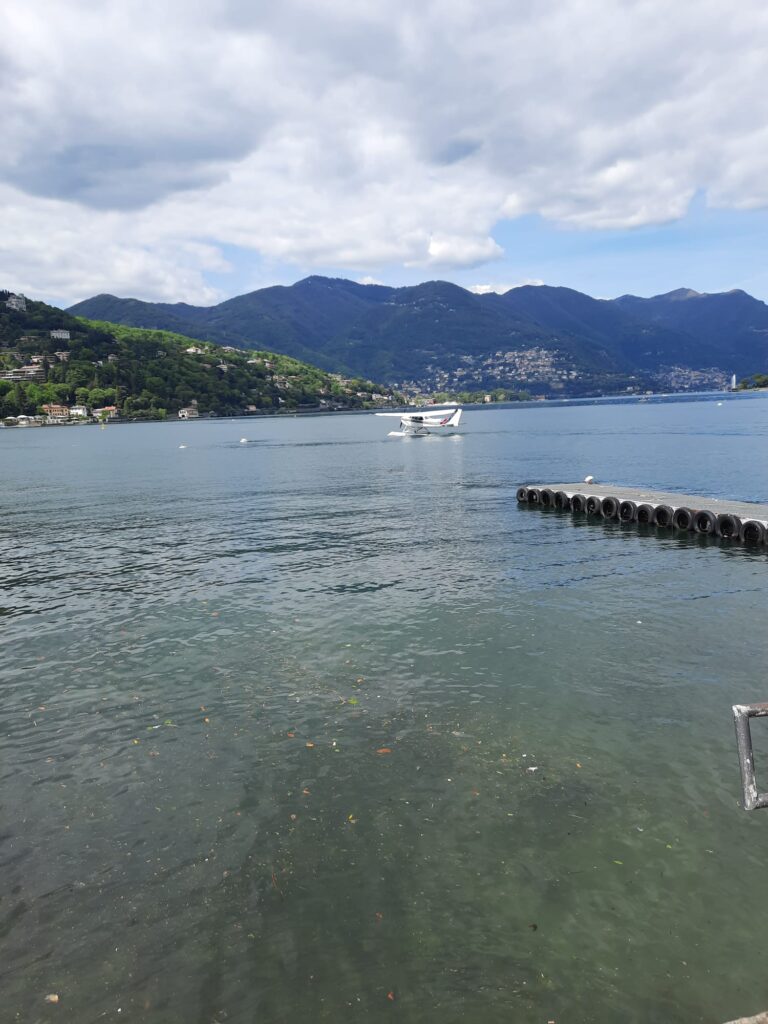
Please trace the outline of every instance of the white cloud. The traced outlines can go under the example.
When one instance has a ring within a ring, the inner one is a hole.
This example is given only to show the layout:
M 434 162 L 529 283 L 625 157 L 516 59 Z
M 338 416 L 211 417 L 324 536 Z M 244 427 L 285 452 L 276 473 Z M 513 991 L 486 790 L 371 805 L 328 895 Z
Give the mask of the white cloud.
M 468 290 L 476 294 L 487 294 L 492 293 L 503 294 L 513 289 L 525 286 L 539 286 L 544 284 L 544 281 L 540 279 L 526 279 L 521 281 L 510 284 L 476 284 L 468 286 Z
M 502 255 L 504 250 L 490 237 L 472 237 L 468 235 L 433 235 L 429 241 L 426 258 L 411 260 L 405 265 L 414 266 L 425 266 L 472 267 L 489 261 Z
M 768 8 L 758 0 L 744 0 L 733 12 L 718 0 L 700 0 L 695 9 L 658 0 L 545 0 L 533 5 L 526 0 L 428 0 L 424 3 L 326 0 L 286 0 L 280 5 L 255 5 L 244 0 L 168 0 L 154 8 L 150 26 L 141 0 L 6 1 L 0 47 L 0 138 L 0 285 L 76 299 L 100 290 L 205 302 L 215 297 L 204 275 L 227 270 L 220 248 L 237 245 L 305 270 L 329 265 L 362 274 L 392 265 L 445 269 L 476 266 L 500 258 L 492 227 L 500 219 L 534 212 L 561 226 L 611 230 L 680 218 L 698 189 L 714 204 L 748 209 L 768 204 L 768 93 L 761 86 L 768 33 Z

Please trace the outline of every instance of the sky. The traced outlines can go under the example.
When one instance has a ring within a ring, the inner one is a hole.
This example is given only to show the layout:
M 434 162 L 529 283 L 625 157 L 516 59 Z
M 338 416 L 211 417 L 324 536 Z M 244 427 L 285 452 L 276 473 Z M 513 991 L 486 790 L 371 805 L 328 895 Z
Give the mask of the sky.
M 569 286 L 599 297 L 659 294 L 682 286 L 708 292 L 740 288 L 768 301 L 768 7 L 763 0 L 686 0 L 385 0 L 167 0 L 155 5 L 139 0 L 5 0 L 0 47 L 0 286 L 64 306 L 101 292 L 150 300 L 210 304 L 250 290 L 318 274 L 398 285 L 442 278 L 475 290 L 504 290 L 527 282 Z

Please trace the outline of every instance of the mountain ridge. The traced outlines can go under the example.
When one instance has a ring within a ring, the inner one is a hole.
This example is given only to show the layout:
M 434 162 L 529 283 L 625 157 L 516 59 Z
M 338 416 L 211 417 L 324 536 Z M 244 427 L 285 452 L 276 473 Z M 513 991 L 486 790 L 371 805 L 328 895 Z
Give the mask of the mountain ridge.
M 138 327 L 168 330 L 234 347 L 264 347 L 334 372 L 352 373 L 394 385 L 461 389 L 461 385 L 533 387 L 543 393 L 582 394 L 657 387 L 719 386 L 732 373 L 743 376 L 764 370 L 768 362 L 768 305 L 740 290 L 706 294 L 685 287 L 647 298 L 627 294 L 614 299 L 597 299 L 565 286 L 527 285 L 501 293 L 476 294 L 452 283 L 437 280 L 409 286 L 366 285 L 346 279 L 312 275 L 291 285 L 275 285 L 233 297 L 213 306 L 195 306 L 188 303 L 151 303 L 104 294 L 76 303 L 68 312 Z

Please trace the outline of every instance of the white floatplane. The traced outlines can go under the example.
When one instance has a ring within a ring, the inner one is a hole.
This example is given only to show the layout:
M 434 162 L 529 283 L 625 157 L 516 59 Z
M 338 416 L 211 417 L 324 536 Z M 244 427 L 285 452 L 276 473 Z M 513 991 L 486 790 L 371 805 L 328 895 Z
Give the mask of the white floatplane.
M 451 432 L 458 427 L 462 413 L 461 408 L 456 408 L 454 403 L 445 403 L 450 407 L 435 408 L 421 408 L 417 411 L 396 413 L 376 413 L 375 415 L 383 417 L 400 417 L 400 429 L 396 431 L 390 431 L 388 436 L 406 437 L 411 436 L 422 436 L 437 432 Z

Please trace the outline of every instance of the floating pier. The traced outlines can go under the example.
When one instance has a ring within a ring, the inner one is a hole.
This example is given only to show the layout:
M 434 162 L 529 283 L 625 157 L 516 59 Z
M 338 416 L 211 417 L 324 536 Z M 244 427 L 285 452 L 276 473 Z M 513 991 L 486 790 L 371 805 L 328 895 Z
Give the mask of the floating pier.
M 629 523 L 635 523 L 696 533 L 763 547 L 768 546 L 768 504 L 735 501 L 691 495 L 585 482 L 519 486 L 517 493 L 518 503 L 534 508 L 549 508 Z

